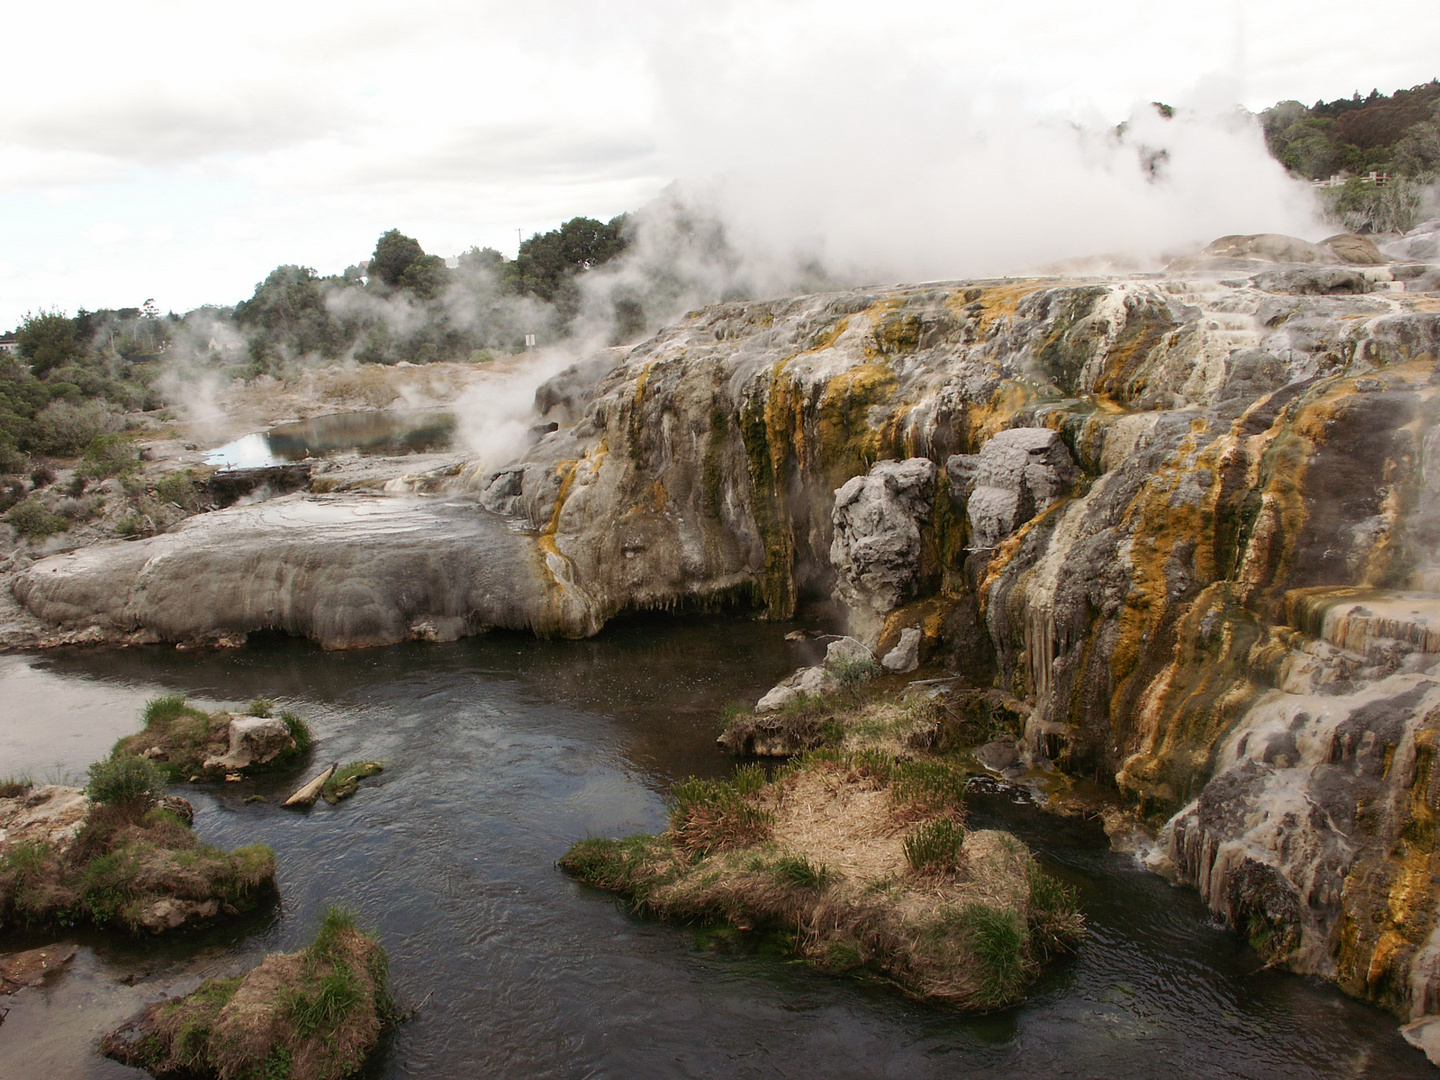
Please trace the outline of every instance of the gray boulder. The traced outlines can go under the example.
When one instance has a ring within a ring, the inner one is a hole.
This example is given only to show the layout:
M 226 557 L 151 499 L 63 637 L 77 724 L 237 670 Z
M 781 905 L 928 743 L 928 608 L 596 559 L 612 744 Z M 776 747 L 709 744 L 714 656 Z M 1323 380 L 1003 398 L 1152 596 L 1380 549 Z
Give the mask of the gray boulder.
M 236 771 L 252 766 L 266 764 L 285 752 L 294 749 L 295 744 L 285 723 L 281 719 L 247 716 L 233 717 L 229 724 L 229 746 L 226 754 L 209 758 L 204 762 L 204 767 Z
M 978 455 L 953 455 L 946 462 L 952 496 L 958 503 L 963 499 L 971 528 L 973 548 L 992 548 L 1020 526 L 1065 497 L 1079 472 L 1072 457 L 1057 432 L 1044 428 L 1018 428 L 1000 432 L 985 443 Z
M 836 594 L 850 609 L 850 630 L 861 640 L 874 642 L 878 637 L 885 615 L 916 596 L 921 572 L 923 527 L 929 523 L 933 512 L 933 493 L 937 472 L 935 464 L 926 458 L 877 462 L 868 475 L 854 477 L 836 491 L 830 559 L 837 575 Z
M 1371 282 L 1362 271 L 1345 267 L 1308 267 L 1268 271 L 1253 276 L 1252 281 L 1257 288 L 1267 292 L 1297 295 L 1361 295 L 1372 291 Z
M 761 715 L 780 711 L 785 705 L 801 696 L 819 696 L 833 691 L 836 686 L 824 667 L 816 666 L 798 670 L 771 689 L 756 704 L 754 712 Z
M 922 631 L 914 626 L 902 630 L 899 641 L 881 660 L 881 665 L 885 671 L 894 674 L 907 674 L 919 667 L 919 649 L 923 636 Z

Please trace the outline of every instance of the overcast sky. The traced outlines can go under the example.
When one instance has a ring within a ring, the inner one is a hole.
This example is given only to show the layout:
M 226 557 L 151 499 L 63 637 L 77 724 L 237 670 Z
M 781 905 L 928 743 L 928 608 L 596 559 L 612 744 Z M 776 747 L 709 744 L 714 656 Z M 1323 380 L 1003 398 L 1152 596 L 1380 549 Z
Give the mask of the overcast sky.
M 753 171 L 807 169 L 808 190 L 922 142 L 940 148 L 1023 122 L 1113 124 L 1145 101 L 1258 109 L 1285 97 L 1313 100 L 1412 86 L 1440 75 L 1440 1 L 1391 0 L 1381 9 L 1332 0 L 1224 0 L 1187 6 L 1144 0 L 1033 0 L 1029 3 L 817 0 L 622 0 L 553 2 L 254 0 L 240 6 L 140 0 L 126 4 L 57 1 L 7 9 L 0 140 L 0 329 L 15 324 L 27 310 L 135 306 L 152 296 L 163 310 L 238 302 L 276 265 L 296 262 L 330 274 L 368 256 L 380 232 L 396 226 L 441 256 L 488 244 L 513 256 L 518 239 L 582 214 L 603 219 L 643 204 L 676 177 L 703 177 L 739 164 Z M 878 201 L 887 194 L 883 169 L 866 193 Z

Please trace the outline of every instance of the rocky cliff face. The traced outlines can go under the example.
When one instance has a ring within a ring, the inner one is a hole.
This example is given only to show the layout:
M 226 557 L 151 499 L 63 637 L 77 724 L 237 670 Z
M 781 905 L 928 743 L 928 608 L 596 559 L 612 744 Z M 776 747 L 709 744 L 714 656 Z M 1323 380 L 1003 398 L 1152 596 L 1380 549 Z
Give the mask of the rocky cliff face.
M 849 607 L 853 631 L 881 652 L 920 631 L 923 652 L 1030 705 L 1029 749 L 1072 773 L 1111 782 L 1165 829 L 1167 865 L 1275 955 L 1410 1015 L 1439 1008 L 1433 749 L 1440 730 L 1440 622 L 1440 510 L 1439 298 L 1391 279 L 1425 280 L 1410 267 L 1317 268 L 1238 264 L 1217 272 L 1088 281 L 1036 279 L 902 287 L 706 308 L 637 347 L 571 369 L 537 397 L 557 425 L 518 462 L 481 482 L 478 509 L 445 509 L 437 536 L 360 546 L 302 601 L 283 588 L 242 610 L 211 588 L 208 612 L 182 615 L 185 582 L 220 570 L 225 510 L 177 552 L 172 537 L 35 565 L 16 585 L 31 610 L 55 622 L 170 638 L 280 626 L 336 645 L 398 640 L 444 620 L 443 637 L 499 624 L 586 635 L 623 610 L 742 604 L 785 618 L 807 597 L 834 597 Z M 286 568 L 325 562 L 324 545 L 280 531 L 255 541 L 284 550 Z M 347 616 L 349 589 L 366 601 L 369 617 Z M 164 598 L 151 583 L 160 557 L 169 560 Z M 247 572 L 225 564 L 241 596 Z

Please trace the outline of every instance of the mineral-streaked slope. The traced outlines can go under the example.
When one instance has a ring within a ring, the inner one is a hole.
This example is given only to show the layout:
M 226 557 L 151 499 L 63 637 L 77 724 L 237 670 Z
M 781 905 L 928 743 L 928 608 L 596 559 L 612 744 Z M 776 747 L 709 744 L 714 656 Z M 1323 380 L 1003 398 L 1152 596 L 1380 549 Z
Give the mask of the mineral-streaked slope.
M 1273 954 L 1410 1016 L 1440 1010 L 1440 976 L 1432 757 L 1440 724 L 1439 629 L 1440 435 L 1436 435 L 1440 307 L 1434 294 L 1391 291 L 1388 269 L 1257 269 L 1089 281 L 1038 279 L 901 287 L 707 308 L 633 349 L 576 367 L 541 390 L 539 405 L 560 427 L 485 485 L 477 508 L 411 503 L 404 537 L 378 525 L 353 543 L 244 509 L 207 515 L 171 535 L 40 562 L 17 581 L 17 593 L 37 615 L 77 632 L 179 639 L 278 627 L 340 646 L 478 631 L 490 624 L 587 635 L 624 610 L 744 602 L 783 618 L 806 596 L 838 596 L 851 608 L 853 628 L 883 651 L 911 626 L 924 631 L 925 650 L 1031 704 L 1030 747 L 1074 774 L 1112 780 L 1145 813 L 1170 820 L 1164 852 L 1172 868 Z

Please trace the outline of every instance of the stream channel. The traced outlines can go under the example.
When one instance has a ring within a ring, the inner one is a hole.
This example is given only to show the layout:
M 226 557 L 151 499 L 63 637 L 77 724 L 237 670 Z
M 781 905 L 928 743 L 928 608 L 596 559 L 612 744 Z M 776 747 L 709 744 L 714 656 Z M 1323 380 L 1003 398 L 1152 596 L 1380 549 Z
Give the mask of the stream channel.
M 0 772 L 78 781 L 117 737 L 134 729 L 146 699 L 179 692 L 206 708 L 237 707 L 261 695 L 308 718 L 319 741 L 313 763 L 383 758 L 388 767 L 347 802 L 295 814 L 276 806 L 305 768 L 259 785 L 179 785 L 196 807 L 198 834 L 226 847 L 262 840 L 277 850 L 281 905 L 241 926 L 163 941 L 116 942 L 88 934 L 68 971 L 45 988 L 0 1000 L 0 1079 L 34 1080 L 144 1076 L 93 1055 L 93 1039 L 160 994 L 187 992 L 205 975 L 240 973 L 268 952 L 301 946 L 326 901 L 350 904 L 383 938 L 401 1000 L 417 1009 L 375 1057 L 365 1077 L 504 1078 L 846 1077 L 883 1078 L 1434 1077 L 1434 1069 L 1399 1037 L 1394 1019 L 1317 982 L 1264 968 L 1256 954 L 1210 918 L 1192 891 L 1176 889 L 1111 851 L 1098 827 L 1054 818 L 996 796 L 974 800 L 973 821 L 1012 829 L 1039 850 L 1049 868 L 1076 886 L 1091 930 L 1076 956 L 1053 966 L 1024 1005 L 980 1017 L 908 1000 L 885 986 L 826 976 L 793 962 L 770 940 L 654 923 L 628 914 L 612 897 L 576 884 L 552 865 L 574 839 L 664 828 L 663 791 L 684 775 L 724 775 L 733 763 L 714 746 L 715 716 L 727 700 L 754 698 L 803 661 L 812 645 L 783 641 L 786 625 L 702 618 L 624 621 L 588 642 L 547 642 L 500 634 L 448 643 L 327 654 L 304 642 L 276 640 L 220 653 L 154 647 L 0 655 Z M 245 803 L 257 789 L 269 802 Z

